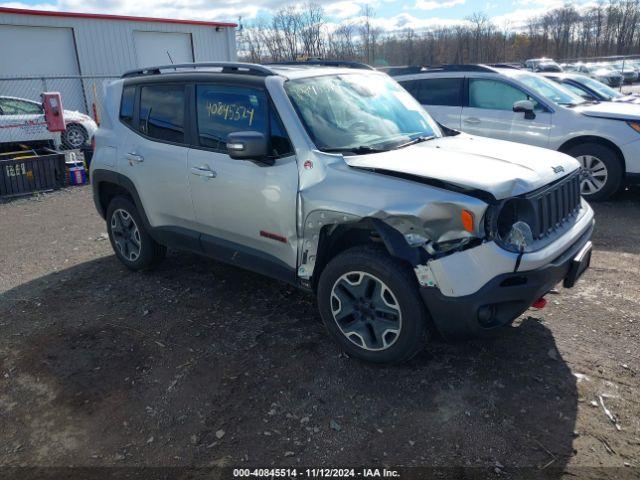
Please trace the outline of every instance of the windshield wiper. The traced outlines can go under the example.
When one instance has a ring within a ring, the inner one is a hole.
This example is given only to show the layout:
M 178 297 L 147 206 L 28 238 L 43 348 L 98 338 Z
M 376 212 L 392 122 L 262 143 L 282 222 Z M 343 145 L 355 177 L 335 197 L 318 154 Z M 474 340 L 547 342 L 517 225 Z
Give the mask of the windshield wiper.
M 388 149 L 380 149 L 364 145 L 360 146 L 354 147 L 326 148 L 322 148 L 318 150 L 329 153 L 350 153 L 360 155 L 358 154 L 363 154 L 380 153 L 388 151 Z
M 436 137 L 433 135 L 423 135 L 394 147 L 393 149 L 399 149 L 412 145 L 423 142 L 428 141 Z

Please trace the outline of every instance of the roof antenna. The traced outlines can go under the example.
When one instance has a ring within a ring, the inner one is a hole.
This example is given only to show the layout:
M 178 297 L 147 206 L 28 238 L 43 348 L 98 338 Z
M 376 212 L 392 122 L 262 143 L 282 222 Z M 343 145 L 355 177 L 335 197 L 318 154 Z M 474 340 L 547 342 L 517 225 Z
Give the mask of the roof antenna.
M 166 52 L 172 65 L 174 65 L 174 62 L 168 50 Z M 177 71 L 176 67 L 175 69 L 174 67 L 174 71 Z

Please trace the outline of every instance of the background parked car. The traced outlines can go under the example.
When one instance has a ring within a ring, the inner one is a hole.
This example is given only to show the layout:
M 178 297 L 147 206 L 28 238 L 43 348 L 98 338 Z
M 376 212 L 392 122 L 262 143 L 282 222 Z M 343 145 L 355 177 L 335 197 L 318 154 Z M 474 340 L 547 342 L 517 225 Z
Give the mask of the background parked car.
M 618 61 L 620 62 L 614 62 L 610 64 L 610 68 L 621 73 L 623 76 L 623 81 L 627 84 L 631 84 L 637 81 L 639 77 L 638 70 L 632 63 L 626 62 Z
M 540 62 L 534 69 L 535 72 L 562 72 L 562 69 L 560 65 L 554 61 L 547 61 L 543 62 Z
M 590 77 L 578 73 L 568 72 L 562 72 L 558 73 L 552 72 L 542 73 L 542 75 L 555 81 L 561 84 L 567 89 L 589 101 L 606 101 L 632 103 L 640 104 L 640 97 L 635 94 L 624 94 Z
M 543 76 L 525 70 L 509 68 L 493 68 L 481 65 L 455 65 L 394 77 L 414 95 L 436 120 L 447 127 L 473 134 L 551 148 L 571 155 L 583 164 L 585 174 L 581 186 L 582 195 L 594 200 L 605 199 L 616 192 L 623 183 L 640 183 L 640 112 L 634 114 L 629 111 L 629 106 L 610 102 L 590 103 Z
M 53 143 L 55 147 L 61 146 L 62 148 L 75 149 L 90 145 L 92 139 L 98 127 L 91 117 L 77 111 L 64 110 L 66 129 L 62 134 L 49 132 L 47 126 L 44 115 L 44 110 L 41 103 L 27 99 L 5 96 L 0 96 L 0 127 L 3 131 L 0 135 L 0 143 L 10 143 L 23 142 L 27 143 L 48 141 Z
M 11 145 L 22 142 L 30 144 L 34 146 L 42 145 L 59 147 L 61 142 L 61 136 L 59 132 L 50 132 L 45 121 L 42 106 L 34 102 L 24 100 L 10 97 L 0 97 L 0 147 L 4 150 L 7 148 L 11 149 Z
M 575 66 L 577 72 L 584 74 L 601 82 L 612 87 L 618 87 L 622 85 L 623 81 L 623 77 L 621 73 L 598 64 L 588 64 L 580 63 Z
M 532 71 L 562 71 L 562 69 L 553 59 L 542 57 L 544 58 L 529 59 L 524 62 L 525 68 Z

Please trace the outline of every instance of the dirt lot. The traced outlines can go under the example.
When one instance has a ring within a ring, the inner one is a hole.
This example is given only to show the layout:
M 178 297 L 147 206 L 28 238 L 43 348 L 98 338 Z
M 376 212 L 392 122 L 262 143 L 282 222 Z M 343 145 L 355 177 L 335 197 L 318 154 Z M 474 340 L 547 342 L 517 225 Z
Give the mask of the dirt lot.
M 389 466 L 481 467 L 482 475 L 520 478 L 524 467 L 550 477 L 637 478 L 640 468 L 640 190 L 627 192 L 614 201 L 598 205 L 593 265 L 575 290 L 559 290 L 543 311 L 530 311 L 497 338 L 454 344 L 437 342 L 408 365 L 390 368 L 371 367 L 342 355 L 324 332 L 311 297 L 267 278 L 183 253 L 174 252 L 152 273 L 130 273 L 113 257 L 103 222 L 94 210 L 88 186 L 0 205 L 0 430 L 0 466 Z M 607 417 L 601 401 L 617 423 Z

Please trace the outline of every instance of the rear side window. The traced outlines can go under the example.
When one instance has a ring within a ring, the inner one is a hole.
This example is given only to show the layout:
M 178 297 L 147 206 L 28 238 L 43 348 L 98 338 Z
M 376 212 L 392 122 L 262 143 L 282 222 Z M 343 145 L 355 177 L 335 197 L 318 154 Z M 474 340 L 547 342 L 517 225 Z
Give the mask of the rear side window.
M 462 106 L 462 92 L 463 78 L 434 78 L 432 79 L 425 79 L 417 80 L 412 93 L 421 104 L 426 105 L 453 106 Z
M 24 115 L 43 114 L 43 109 L 39 104 L 25 101 L 18 99 L 12 99 L 6 98 L 4 99 L 0 99 L 0 108 L 5 115 Z
M 134 105 L 135 95 L 135 86 L 126 86 L 123 90 L 121 101 L 120 114 L 120 118 L 122 122 L 128 125 L 132 126 L 133 124 Z
M 183 85 L 150 85 L 141 87 L 140 98 L 140 106 L 138 130 L 142 133 L 152 138 L 175 143 L 184 143 L 185 90 Z
M 260 90 L 222 85 L 197 85 L 196 92 L 199 145 L 226 152 L 226 140 L 229 134 L 238 131 L 257 131 L 269 136 L 268 102 L 265 93 Z
M 400 81 L 401 86 L 407 90 L 411 95 L 417 98 L 419 85 L 420 80 L 408 80 L 404 81 Z

